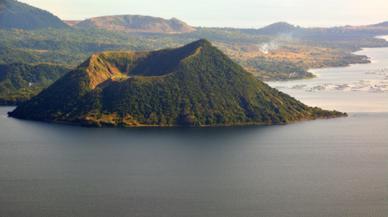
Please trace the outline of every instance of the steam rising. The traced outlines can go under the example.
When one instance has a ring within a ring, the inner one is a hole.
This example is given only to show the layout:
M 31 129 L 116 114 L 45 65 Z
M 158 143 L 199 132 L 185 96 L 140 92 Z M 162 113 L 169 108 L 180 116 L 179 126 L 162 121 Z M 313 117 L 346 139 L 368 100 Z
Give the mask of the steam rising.
M 275 41 L 272 41 L 272 42 L 260 44 L 258 46 L 260 51 L 265 54 L 269 54 L 269 52 L 275 50 L 279 48 L 278 42 L 277 44 Z
M 257 45 L 257 46 L 261 53 L 268 54 L 272 51 L 276 50 L 290 42 L 295 41 L 295 39 L 291 33 L 288 34 L 280 34 L 276 36 L 271 40 L 269 42 L 265 42 Z

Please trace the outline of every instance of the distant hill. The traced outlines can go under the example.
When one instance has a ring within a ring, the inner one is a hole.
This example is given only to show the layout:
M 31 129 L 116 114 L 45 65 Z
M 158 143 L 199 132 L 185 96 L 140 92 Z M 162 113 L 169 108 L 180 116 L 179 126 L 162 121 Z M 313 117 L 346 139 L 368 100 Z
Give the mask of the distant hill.
M 10 115 L 19 118 L 53 122 L 70 123 L 98 126 L 122 126 L 126 127 L 141 126 L 213 126 L 282 124 L 300 120 L 335 117 L 346 115 L 338 112 L 332 112 L 306 106 L 293 98 L 270 87 L 254 77 L 205 40 L 201 40 L 176 49 L 170 49 L 151 52 L 104 52 L 93 55 L 76 69 L 67 74 L 37 96 L 17 107 Z
M 90 29 L 88 28 L 103 29 L 112 31 L 127 32 L 155 33 L 165 33 L 169 34 L 178 33 L 185 33 L 195 31 L 195 29 L 182 21 L 174 18 L 168 20 L 166 19 L 148 16 L 132 15 L 118 15 L 116 16 L 108 16 L 92 18 L 82 21 L 74 25 L 75 28 Z
M 259 29 L 257 31 L 258 34 L 273 35 L 285 33 L 289 33 L 299 29 L 299 27 L 293 25 L 286 22 L 277 22 Z
M 371 25 L 369 26 L 380 27 L 387 27 L 388 29 L 388 21 L 384 22 L 382 22 L 377 24 Z
M 42 89 L 47 87 L 67 72 L 70 70 L 65 67 L 56 65 L 46 64 L 39 64 L 35 65 L 16 63 L 11 64 L 0 64 L 0 105 L 14 105 L 26 100 L 35 95 L 39 93 Z
M 15 28 L 28 30 L 32 29 L 49 28 L 64 28 L 69 27 L 57 17 L 50 13 L 44 10 L 39 9 L 24 3 L 19 2 L 15 0 L 0 0 L 0 28 L 7 29 Z
M 388 21 L 376 24 L 360 26 L 351 26 L 325 27 L 316 27 L 306 28 L 293 25 L 286 22 L 277 22 L 259 29 L 255 31 L 256 34 L 271 35 L 281 34 L 294 33 L 299 36 L 303 36 L 303 34 L 311 34 L 309 33 L 323 34 L 323 35 L 328 33 L 333 34 L 345 34 L 360 33 L 359 30 L 370 31 L 376 28 L 383 29 L 388 27 Z
M 372 25 L 349 26 L 321 27 L 303 27 L 297 26 L 284 22 L 277 22 L 259 29 L 244 29 L 240 31 L 250 34 L 259 35 L 265 35 L 285 40 L 289 39 L 298 40 L 302 40 L 306 42 L 321 43 L 333 43 L 340 42 L 341 46 L 345 44 L 350 44 L 346 46 L 352 47 L 349 42 L 354 44 L 358 44 L 363 42 L 365 38 L 381 35 L 388 34 L 388 22 L 381 23 Z M 380 44 L 383 42 L 376 42 L 376 44 Z M 373 47 L 376 45 L 372 45 Z

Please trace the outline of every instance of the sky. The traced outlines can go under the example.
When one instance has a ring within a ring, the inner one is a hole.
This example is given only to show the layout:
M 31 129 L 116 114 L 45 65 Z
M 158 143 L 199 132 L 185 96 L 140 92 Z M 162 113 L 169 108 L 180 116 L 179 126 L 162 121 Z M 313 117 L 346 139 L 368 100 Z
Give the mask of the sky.
M 330 26 L 370 24 L 388 21 L 388 0 L 19 0 L 21 1 L 49 11 L 63 19 L 70 20 L 76 20 L 99 16 L 109 15 L 128 14 L 147 15 L 168 18 L 175 17 L 184 21 L 193 26 L 258 28 L 279 21 L 285 21 L 297 25 L 309 27 L 314 26 Z

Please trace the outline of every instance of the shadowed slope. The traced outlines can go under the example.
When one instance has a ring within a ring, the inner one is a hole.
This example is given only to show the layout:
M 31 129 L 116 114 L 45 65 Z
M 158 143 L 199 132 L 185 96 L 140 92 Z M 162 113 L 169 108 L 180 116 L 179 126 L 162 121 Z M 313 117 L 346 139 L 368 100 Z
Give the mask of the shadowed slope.
M 11 29 L 11 28 L 26 29 L 55 28 L 67 28 L 68 26 L 57 17 L 54 15 L 44 10 L 39 9 L 24 3 L 19 2 L 14 0 L 0 0 L 0 28 Z

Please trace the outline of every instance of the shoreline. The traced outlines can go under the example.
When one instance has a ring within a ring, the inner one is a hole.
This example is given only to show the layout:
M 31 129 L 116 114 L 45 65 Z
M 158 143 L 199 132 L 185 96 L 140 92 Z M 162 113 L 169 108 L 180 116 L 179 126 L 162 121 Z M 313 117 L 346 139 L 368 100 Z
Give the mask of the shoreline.
M 368 62 L 364 62 L 352 63 L 341 66 L 327 66 L 307 69 L 307 72 L 311 73 L 314 77 L 297 78 L 293 79 L 280 79 L 276 80 L 276 79 L 270 80 L 266 80 L 263 82 L 281 82 L 296 81 L 301 80 L 299 81 L 314 79 L 316 78 L 320 75 L 316 73 L 312 70 L 333 69 L 344 68 L 349 67 L 353 65 L 360 65 L 369 64 L 373 63 L 373 60 L 368 55 L 358 54 L 358 53 L 363 51 L 367 49 L 381 49 L 388 48 L 388 44 L 387 46 L 371 47 L 361 47 L 352 52 L 351 53 L 351 54 L 363 56 L 367 57 Z M 374 38 L 387 40 L 385 41 L 388 42 L 388 35 L 381 35 L 379 36 L 375 36 Z
M 295 81 L 281 81 L 269 82 L 270 86 L 274 87 L 290 95 L 295 97 L 308 105 L 317 105 L 320 107 L 328 109 L 335 109 L 352 113 L 381 113 L 388 112 L 388 105 L 386 98 L 388 91 L 387 87 L 388 77 L 388 64 L 386 60 L 386 56 L 388 52 L 388 47 L 365 47 L 354 53 L 370 56 L 371 64 L 352 64 L 346 67 L 333 67 L 313 69 L 309 71 L 317 76 L 314 80 L 306 79 Z
M 313 77 L 309 77 L 298 79 L 299 78 L 293 79 L 287 79 L 281 80 L 283 79 L 275 80 L 267 80 L 263 82 L 279 82 L 300 81 L 308 80 L 317 78 L 318 76 L 319 78 L 319 73 L 314 72 L 314 70 L 325 70 L 334 69 L 345 68 L 350 67 L 354 65 L 362 65 L 369 64 L 373 63 L 373 60 L 367 55 L 359 54 L 357 53 L 362 52 L 366 50 L 367 49 L 383 49 L 388 48 L 388 46 L 383 46 L 379 47 L 362 47 L 351 53 L 352 54 L 364 56 L 368 58 L 369 62 L 365 63 L 364 62 L 354 63 L 349 64 L 342 66 L 333 66 L 325 67 L 311 68 L 306 71 L 314 75 Z M 383 35 L 381 36 L 375 36 L 375 38 L 382 39 L 386 40 L 388 43 L 388 35 Z

